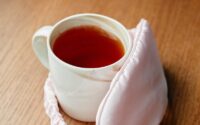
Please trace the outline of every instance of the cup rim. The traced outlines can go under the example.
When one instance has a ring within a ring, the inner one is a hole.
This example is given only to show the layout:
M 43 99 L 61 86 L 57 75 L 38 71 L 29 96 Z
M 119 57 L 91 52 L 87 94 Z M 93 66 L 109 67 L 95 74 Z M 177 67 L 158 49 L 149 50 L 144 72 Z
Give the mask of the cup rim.
M 107 16 L 94 13 L 80 13 L 78 14 L 72 15 L 62 19 L 56 23 L 56 24 L 52 26 L 52 29 L 50 33 L 47 38 L 47 47 L 52 57 L 58 62 L 67 67 L 68 67 L 78 70 L 89 71 L 99 69 L 97 70 L 103 69 L 107 69 L 105 68 L 112 67 L 114 65 L 115 65 L 121 61 L 125 59 L 126 59 L 126 56 L 127 58 L 131 50 L 132 42 L 131 44 L 131 39 L 127 29 L 118 21 L 112 18 Z M 92 16 L 97 17 L 104 18 L 111 21 L 112 23 L 113 21 L 116 25 L 120 26 L 125 33 L 128 39 L 128 41 L 130 45 L 127 49 L 125 53 L 120 59 L 115 62 L 111 64 L 100 67 L 91 68 L 79 67 L 68 63 L 63 61 L 54 54 L 52 49 L 50 45 L 50 37 L 52 34 L 54 30 L 57 26 L 63 22 L 73 18 L 81 17 L 84 16 Z

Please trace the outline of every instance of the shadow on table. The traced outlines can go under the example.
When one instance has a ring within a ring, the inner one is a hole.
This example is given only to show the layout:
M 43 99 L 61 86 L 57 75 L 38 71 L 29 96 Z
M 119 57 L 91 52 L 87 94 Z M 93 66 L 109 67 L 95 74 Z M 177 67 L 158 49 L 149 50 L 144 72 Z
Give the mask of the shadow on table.
M 186 79 L 182 79 L 178 76 L 180 75 L 175 72 L 177 71 L 174 71 L 165 67 L 164 68 L 164 72 L 166 77 L 168 89 L 168 106 L 164 117 L 160 125 L 175 125 L 179 124 L 177 123 L 180 118 L 179 119 L 180 112 L 182 112 L 180 108 L 183 103 L 184 105 L 184 101 L 187 100 L 186 97 L 181 94 L 182 93 L 182 89 L 181 84 L 185 83 L 186 81 Z

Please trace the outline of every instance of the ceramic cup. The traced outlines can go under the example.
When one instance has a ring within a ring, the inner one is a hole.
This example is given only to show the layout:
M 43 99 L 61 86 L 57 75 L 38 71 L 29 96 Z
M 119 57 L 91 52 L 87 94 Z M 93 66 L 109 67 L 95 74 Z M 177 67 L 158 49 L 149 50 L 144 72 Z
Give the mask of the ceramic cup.
M 99 106 L 102 100 L 106 94 L 110 86 L 111 81 L 117 72 L 120 68 L 127 57 L 131 49 L 132 43 L 131 43 L 129 34 L 126 28 L 121 24 L 117 21 L 111 18 L 102 15 L 94 14 L 78 14 L 63 19 L 52 26 L 45 26 L 39 29 L 34 35 L 32 41 L 33 49 L 36 55 L 40 61 L 50 72 L 53 83 L 53 87 L 59 103 L 63 110 L 70 116 L 76 119 L 83 121 L 95 121 L 96 114 Z M 52 47 L 56 38 L 64 31 L 73 27 L 81 26 L 82 25 L 91 25 L 99 27 L 112 34 L 118 37 L 122 43 L 125 49 L 125 53 L 123 57 L 119 60 L 113 64 L 102 67 L 96 68 L 83 68 L 74 66 L 64 62 L 55 55 L 52 50 Z

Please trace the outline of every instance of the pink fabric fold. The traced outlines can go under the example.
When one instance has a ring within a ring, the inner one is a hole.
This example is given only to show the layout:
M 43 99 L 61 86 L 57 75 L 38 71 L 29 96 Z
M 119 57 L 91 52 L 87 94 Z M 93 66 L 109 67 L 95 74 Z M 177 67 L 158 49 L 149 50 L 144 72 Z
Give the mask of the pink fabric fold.
M 137 27 L 129 31 L 132 38 L 133 45 L 132 50 L 128 58 L 120 70 L 117 74 L 112 81 L 110 88 L 100 105 L 98 111 L 96 118 L 96 125 L 159 125 L 162 119 L 166 109 L 168 100 L 167 97 L 167 86 L 163 70 L 158 54 L 154 38 L 152 32 L 148 23 L 146 20 L 141 20 Z M 44 99 L 46 112 L 51 120 L 51 125 L 66 125 L 59 111 L 57 101 L 52 87 L 50 78 L 48 78 L 45 84 L 44 89 L 44 93 L 45 97 Z
M 132 37 L 133 44 L 133 48 L 128 58 L 123 66 L 112 81 L 111 86 L 107 94 L 103 100 L 99 108 L 96 120 L 96 125 L 158 125 L 162 119 L 167 106 L 167 87 L 166 82 L 161 64 L 158 56 L 154 38 L 153 37 L 152 32 L 147 21 L 141 20 L 136 29 L 130 30 L 130 34 Z

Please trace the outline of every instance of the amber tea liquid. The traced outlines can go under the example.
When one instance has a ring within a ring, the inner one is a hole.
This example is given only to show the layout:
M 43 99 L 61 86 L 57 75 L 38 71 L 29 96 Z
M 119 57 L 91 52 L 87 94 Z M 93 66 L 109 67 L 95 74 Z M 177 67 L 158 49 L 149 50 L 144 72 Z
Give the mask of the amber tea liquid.
M 110 33 L 109 33 L 98 27 L 94 26 L 84 25 L 86 26 L 80 26 L 69 29 L 65 31 L 58 36 L 54 42 L 53 47 L 53 51 L 58 58 L 67 63 L 78 67 L 87 68 L 96 68 L 101 67 L 112 64 L 113 63 L 119 60 L 124 54 L 124 48 L 122 42 L 115 36 Z

